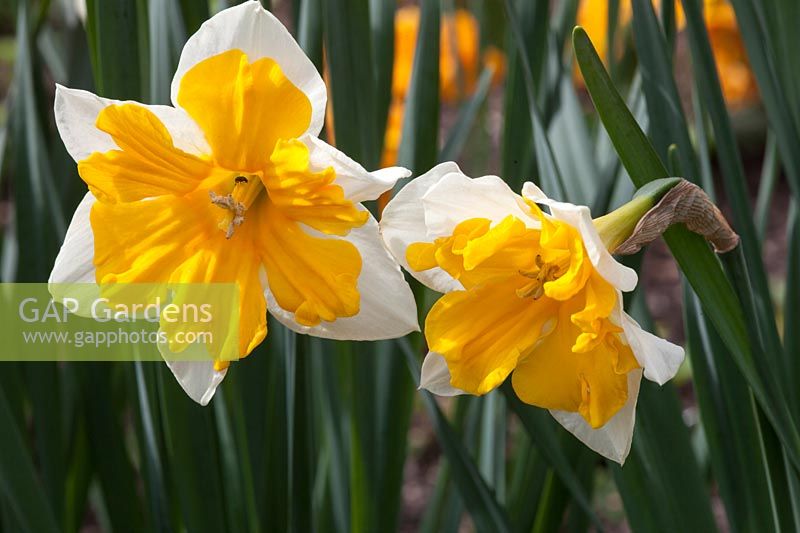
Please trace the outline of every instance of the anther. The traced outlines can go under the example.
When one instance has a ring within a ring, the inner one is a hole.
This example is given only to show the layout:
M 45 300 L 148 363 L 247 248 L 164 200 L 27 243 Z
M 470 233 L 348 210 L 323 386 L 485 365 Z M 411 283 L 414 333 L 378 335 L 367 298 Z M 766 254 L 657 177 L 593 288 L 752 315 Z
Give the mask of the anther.
M 249 181 L 247 177 L 240 175 L 235 177 L 234 182 L 237 184 L 241 184 L 245 183 L 245 185 Z
M 534 281 L 527 284 L 523 287 L 517 290 L 517 295 L 522 298 L 531 297 L 536 301 L 544 295 L 544 284 L 555 280 L 559 277 L 561 268 L 557 265 L 546 263 L 542 258 L 540 254 L 536 254 L 535 261 L 536 268 L 532 270 L 520 270 L 519 274 Z
M 244 213 L 246 209 L 244 205 L 234 199 L 231 194 L 224 196 L 217 195 L 214 191 L 209 191 L 209 194 L 212 204 L 224 209 L 231 211 L 232 215 L 233 215 L 226 230 L 226 239 L 230 239 L 233 235 L 236 227 L 242 224 L 244 220 Z

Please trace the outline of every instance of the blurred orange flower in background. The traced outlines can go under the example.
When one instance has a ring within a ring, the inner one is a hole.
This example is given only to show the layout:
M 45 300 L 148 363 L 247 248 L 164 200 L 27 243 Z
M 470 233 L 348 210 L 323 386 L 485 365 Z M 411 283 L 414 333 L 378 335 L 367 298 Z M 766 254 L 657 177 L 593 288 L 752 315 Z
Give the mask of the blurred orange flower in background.
M 602 61 L 607 64 L 609 49 L 608 36 L 609 0 L 581 0 L 578 9 L 576 24 L 584 28 L 591 40 L 594 47 Z M 619 11 L 617 16 L 618 28 L 625 27 L 630 21 L 632 17 L 632 9 L 630 0 L 622 0 L 619 4 Z M 614 56 L 619 57 L 622 51 L 622 40 L 618 38 L 613 44 Z M 574 79 L 580 86 L 584 86 L 582 75 L 576 64 L 574 70 Z
M 479 28 L 476 19 L 467 10 L 459 9 L 453 13 L 444 15 L 441 20 L 440 43 L 440 92 L 444 101 L 455 101 L 461 92 L 460 82 L 464 87 L 464 93 L 474 88 L 478 66 L 477 61 L 479 50 Z M 395 18 L 395 41 L 392 92 L 394 98 L 404 98 L 411 79 L 420 15 L 418 6 L 407 6 L 398 9 Z M 459 68 L 462 76 L 463 83 L 459 79 Z
M 726 0 L 705 0 L 705 19 L 711 44 L 717 64 L 722 90 L 727 104 L 733 108 L 745 107 L 759 99 L 757 83 L 750 67 L 746 52 L 738 28 L 733 7 Z
M 581 0 L 577 16 L 577 24 L 583 27 L 589 35 L 596 50 L 603 61 L 607 61 L 609 48 L 608 39 L 608 29 L 607 24 L 609 16 L 609 0 Z M 633 17 L 633 13 L 631 0 L 621 0 L 619 4 L 619 11 L 617 17 L 619 28 L 624 28 L 629 25 Z M 685 18 L 680 2 L 675 2 L 676 24 L 679 31 L 685 26 Z M 619 39 L 614 44 L 615 58 L 622 55 L 622 43 Z M 583 85 L 583 80 L 576 65 L 575 76 L 576 81 Z M 656 10 L 660 10 L 661 0 L 653 0 L 653 5 Z
M 494 70 L 493 84 L 502 81 L 505 70 L 505 57 L 502 51 L 494 47 L 487 47 L 481 58 L 479 24 L 473 15 L 466 9 L 458 9 L 451 13 L 443 15 L 441 20 L 439 69 L 440 73 L 440 97 L 444 102 L 454 103 L 475 91 L 480 65 L 491 65 Z M 400 143 L 405 100 L 411 80 L 420 15 L 418 6 L 405 6 L 397 10 L 395 18 L 395 41 L 392 89 L 392 102 L 387 122 L 381 163 L 395 164 Z
M 705 0 L 704 16 L 726 103 L 733 109 L 745 107 L 755 102 L 758 98 L 758 91 L 755 79 L 750 68 L 738 28 L 733 7 L 725 0 Z M 608 0 L 581 0 L 576 23 L 587 31 L 603 62 L 607 60 L 609 47 L 607 31 L 608 11 Z M 622 0 L 619 5 L 618 19 L 620 29 L 629 26 L 633 16 L 631 0 Z M 685 16 L 680 3 L 675 4 L 676 27 L 680 32 L 685 26 Z M 621 42 L 613 42 L 615 57 L 621 55 Z M 583 87 L 583 80 L 576 66 L 575 73 L 575 81 Z M 653 4 L 656 9 L 660 8 L 661 0 L 653 0 Z

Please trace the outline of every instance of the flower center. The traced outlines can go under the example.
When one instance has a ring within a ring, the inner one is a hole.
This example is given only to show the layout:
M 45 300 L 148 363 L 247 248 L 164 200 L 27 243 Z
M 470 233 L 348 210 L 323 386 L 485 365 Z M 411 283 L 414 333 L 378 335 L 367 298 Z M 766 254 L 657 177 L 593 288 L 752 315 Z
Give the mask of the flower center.
M 516 291 L 517 295 L 521 298 L 531 297 L 536 301 L 544 295 L 544 284 L 548 282 L 556 280 L 559 276 L 563 274 L 562 269 L 559 265 L 551 263 L 546 263 L 542 258 L 538 253 L 535 259 L 536 268 L 530 270 L 520 270 L 519 273 L 523 276 L 532 280 Z
M 233 235 L 236 228 L 244 222 L 246 210 L 250 208 L 264 190 L 260 176 L 256 174 L 235 174 L 229 183 L 228 193 L 224 195 L 219 194 L 213 190 L 209 190 L 210 201 L 214 205 L 226 211 L 219 223 L 220 230 L 225 231 L 226 239 L 230 239 Z

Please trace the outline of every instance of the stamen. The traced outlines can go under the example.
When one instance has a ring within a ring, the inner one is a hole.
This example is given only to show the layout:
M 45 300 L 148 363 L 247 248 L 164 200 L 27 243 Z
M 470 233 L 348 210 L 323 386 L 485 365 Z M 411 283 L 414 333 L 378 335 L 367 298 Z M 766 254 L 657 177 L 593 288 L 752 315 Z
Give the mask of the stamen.
M 226 229 L 226 239 L 230 239 L 233 235 L 236 228 L 244 222 L 244 213 L 246 209 L 244 205 L 234 199 L 231 193 L 225 196 L 218 195 L 213 191 L 209 191 L 209 194 L 212 204 L 231 212 L 232 216 Z
M 516 290 L 517 296 L 521 298 L 533 297 L 534 300 L 538 300 L 544 293 L 543 284 L 536 280 Z
M 213 191 L 209 191 L 211 203 L 229 212 L 220 222 L 219 227 L 224 230 L 227 240 L 232 237 L 236 228 L 244 222 L 245 211 L 251 207 L 264 190 L 264 188 L 258 175 L 245 175 L 237 174 L 231 176 L 233 184 L 229 189 L 229 194 L 219 195 Z
M 540 254 L 537 254 L 535 258 L 536 269 L 532 270 L 520 270 L 519 274 L 525 277 L 534 280 L 516 291 L 517 295 L 521 298 L 531 297 L 536 301 L 544 295 L 544 284 L 548 282 L 556 280 L 560 275 L 561 270 L 559 265 L 544 262 Z

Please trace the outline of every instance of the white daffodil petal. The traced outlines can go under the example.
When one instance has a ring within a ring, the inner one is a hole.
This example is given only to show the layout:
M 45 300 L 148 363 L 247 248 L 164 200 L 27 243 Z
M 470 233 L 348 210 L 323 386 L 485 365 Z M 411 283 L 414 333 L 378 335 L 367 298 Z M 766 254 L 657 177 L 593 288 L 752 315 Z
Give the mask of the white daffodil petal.
M 411 175 L 410 171 L 401 167 L 391 167 L 372 172 L 368 172 L 359 164 L 340 151 L 314 136 L 310 135 L 304 135 L 300 139 L 309 149 L 309 161 L 311 170 L 317 172 L 332 166 L 336 174 L 336 183 L 341 186 L 347 198 L 354 202 L 361 202 L 375 199 L 384 192 L 393 188 L 396 182 Z
M 58 254 L 49 278 L 49 283 L 95 283 L 95 268 L 93 263 L 94 245 L 94 240 L 89 216 L 92 206 L 97 199 L 88 191 L 76 209 L 66 233 L 65 239 Z
M 185 111 L 168 106 L 150 106 L 131 101 L 121 101 L 103 98 L 86 91 L 67 88 L 57 84 L 54 107 L 57 128 L 68 152 L 76 162 L 80 162 L 95 152 L 103 152 L 120 149 L 110 135 L 100 130 L 95 126 L 99 113 L 106 107 L 117 104 L 130 104 L 143 107 L 155 114 L 171 134 L 174 146 L 186 152 L 196 155 L 210 154 L 210 149 L 202 131 Z
M 553 217 L 567 223 L 575 228 L 580 232 L 591 261 L 600 275 L 607 281 L 622 291 L 629 292 L 635 288 L 638 280 L 636 272 L 616 261 L 606 248 L 601 239 L 593 223 L 589 209 L 585 206 L 578 206 L 568 203 L 551 200 L 535 184 L 528 182 L 523 187 L 523 196 L 539 204 L 548 205 Z
M 429 352 L 424 359 L 421 370 L 419 389 L 425 389 L 439 396 L 453 396 L 465 394 L 465 392 L 452 386 L 451 383 L 451 376 L 445 360 L 441 354 L 434 352 Z
M 165 360 L 168 366 L 183 389 L 190 398 L 199 404 L 203 406 L 207 405 L 214 395 L 218 386 L 219 386 L 227 373 L 227 368 L 217 372 L 212 361 L 173 361 Z
M 262 7 L 257 0 L 250 0 L 224 10 L 202 24 L 198 31 L 189 38 L 183 49 L 171 87 L 171 100 L 176 107 L 181 79 L 186 72 L 199 62 L 229 50 L 236 49 L 243 51 L 251 62 L 267 57 L 277 62 L 286 77 L 308 97 L 312 107 L 311 122 L 306 132 L 316 136 L 323 126 L 327 96 L 325 84 L 314 66 L 288 31 L 276 17 Z
M 621 322 L 625 336 L 638 362 L 644 369 L 644 376 L 648 379 L 662 385 L 674 377 L 678 371 L 685 357 L 683 348 L 656 336 L 640 327 L 638 323 L 626 313 L 622 311 Z
M 92 205 L 97 201 L 91 193 L 87 193 L 78 206 L 69 225 L 64 241 L 56 259 L 48 281 L 48 289 L 55 301 L 63 302 L 67 299 L 72 299 L 76 304 L 74 313 L 79 316 L 90 317 L 92 305 L 100 296 L 99 287 L 95 283 L 95 268 L 93 263 L 94 247 L 94 239 L 89 217 Z
M 97 96 L 87 91 L 71 89 L 57 84 L 54 105 L 55 119 L 58 130 L 68 152 L 76 162 L 85 159 L 94 152 L 104 152 L 118 148 L 110 135 L 97 129 L 95 125 L 97 117 L 102 109 L 117 102 Z
M 448 174 L 461 172 L 459 168 L 454 162 L 445 162 L 434 167 L 426 173 L 408 182 L 383 210 L 380 226 L 384 242 L 395 258 L 409 273 L 422 283 L 432 289 L 442 293 L 464 288 L 461 284 L 439 267 L 419 272 L 410 268 L 406 259 L 406 249 L 412 243 L 429 241 L 422 198 L 431 187 Z
M 485 218 L 497 223 L 512 214 L 531 227 L 538 228 L 540 223 L 523 208 L 524 203 L 521 197 L 512 191 L 502 179 L 496 176 L 486 176 L 473 179 L 459 172 L 447 174 L 427 191 L 422 198 L 425 215 L 425 222 L 428 232 L 428 240 L 438 237 L 451 235 L 455 227 L 462 221 L 473 218 Z
M 180 354 L 171 353 L 168 342 L 158 342 L 158 348 L 159 352 L 183 389 L 191 399 L 203 406 L 207 405 L 214 395 L 217 388 L 224 378 L 227 372 L 227 368 L 220 371 L 216 370 L 206 346 L 201 343 L 196 343 L 189 346 Z
M 629 454 L 633 435 L 635 420 L 635 413 L 642 374 L 642 370 L 635 370 L 628 373 L 628 401 L 604 426 L 594 430 L 579 413 L 551 410 L 552 416 L 566 429 L 587 446 L 599 454 L 622 465 Z
M 332 322 L 324 322 L 312 327 L 300 325 L 294 319 L 294 313 L 285 310 L 278 305 L 267 284 L 263 282 L 269 312 L 284 325 L 297 332 L 324 338 L 348 340 L 377 340 L 395 338 L 419 330 L 417 311 L 413 294 L 399 267 L 386 249 L 380 237 L 377 221 L 371 215 L 365 225 L 354 229 L 344 238 L 357 247 L 362 259 L 362 267 L 358 282 L 360 298 L 360 309 L 357 315 L 338 319 Z M 315 237 L 332 238 L 309 228 L 305 229 Z

